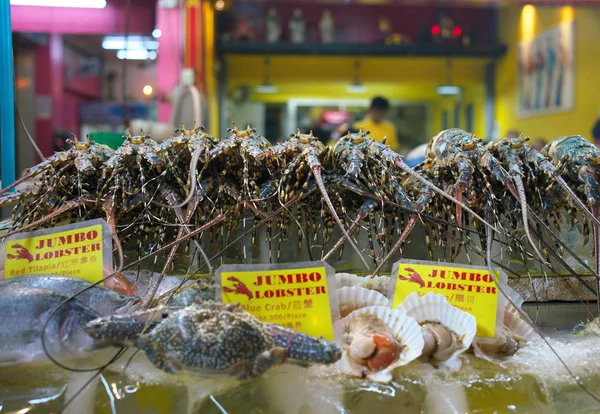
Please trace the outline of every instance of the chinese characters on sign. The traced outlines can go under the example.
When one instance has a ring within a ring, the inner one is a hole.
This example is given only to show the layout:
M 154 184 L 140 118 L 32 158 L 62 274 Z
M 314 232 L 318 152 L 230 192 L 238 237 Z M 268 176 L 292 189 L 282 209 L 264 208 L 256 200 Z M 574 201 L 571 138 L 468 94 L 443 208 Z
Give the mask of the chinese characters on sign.
M 274 266 L 259 265 L 255 266 L 223 266 L 219 269 L 217 278 L 220 284 L 222 303 L 239 303 L 241 307 L 265 323 L 272 323 L 287 327 L 314 336 L 322 336 L 328 340 L 334 340 L 333 325 L 333 317 L 331 309 L 330 294 L 328 279 L 332 279 L 335 284 L 333 272 L 328 272 L 325 266 L 312 263 L 308 265 L 313 267 L 300 267 L 284 269 L 273 269 Z
M 476 317 L 478 330 L 477 336 L 494 337 L 499 315 L 499 291 L 493 277 L 486 269 L 466 266 L 459 267 L 452 264 L 411 261 L 406 260 L 395 264 L 393 275 L 396 275 L 392 293 L 393 297 L 393 308 L 397 307 L 410 293 L 417 292 L 420 296 L 430 292 L 444 295 L 452 305 Z M 496 280 L 500 280 L 500 272 L 495 272 Z

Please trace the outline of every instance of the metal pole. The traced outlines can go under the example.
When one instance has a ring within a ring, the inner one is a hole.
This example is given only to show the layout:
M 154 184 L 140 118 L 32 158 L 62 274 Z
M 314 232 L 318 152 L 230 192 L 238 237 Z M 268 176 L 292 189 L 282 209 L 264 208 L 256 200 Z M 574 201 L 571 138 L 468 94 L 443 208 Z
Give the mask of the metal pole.
M 1 173 L 2 187 L 6 187 L 15 181 L 15 161 L 16 157 L 15 150 L 14 86 L 14 73 L 10 10 L 10 1 L 0 1 L 0 141 Z

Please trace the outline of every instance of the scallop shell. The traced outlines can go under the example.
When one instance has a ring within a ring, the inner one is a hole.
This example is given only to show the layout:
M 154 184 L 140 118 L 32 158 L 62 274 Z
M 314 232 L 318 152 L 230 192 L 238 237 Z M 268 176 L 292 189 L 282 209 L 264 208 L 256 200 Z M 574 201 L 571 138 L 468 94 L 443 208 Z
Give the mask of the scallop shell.
M 506 302 L 505 306 L 505 310 L 518 315 L 523 303 L 524 303 L 524 299 L 520 296 L 518 292 L 517 292 L 509 286 L 505 286 L 505 290 L 509 299 Z M 512 302 L 515 306 L 510 303 Z
M 534 339 L 536 334 L 530 323 L 529 323 L 521 318 L 520 315 L 507 310 L 505 310 L 503 322 L 504 327 L 510 331 L 519 341 L 530 341 Z
M 389 287 L 392 279 L 388 276 L 367 276 L 369 277 L 362 278 L 361 282 L 356 286 L 368 289 L 377 291 L 385 296 L 389 291 Z
M 519 344 L 516 338 L 504 326 L 501 332 L 497 334 L 495 338 L 487 338 L 484 340 L 475 340 L 472 345 L 475 356 L 479 358 L 498 365 L 503 365 L 503 356 L 510 356 L 517 352 Z
M 336 273 L 335 276 L 338 289 L 339 288 L 356 286 L 364 279 L 356 275 L 348 273 Z
M 436 361 L 442 362 L 454 358 L 469 348 L 475 336 L 477 328 L 475 317 L 451 305 L 443 295 L 432 293 L 420 296 L 415 292 L 407 296 L 404 300 L 396 309 L 416 319 L 422 327 L 424 339 L 423 357 L 429 359 L 430 357 Z
M 474 353 L 477 357 L 499 365 L 503 365 L 504 357 L 513 355 L 527 342 L 535 338 L 535 330 L 531 327 L 532 322 L 524 320 L 517 309 L 508 302 L 505 307 L 502 330 L 493 338 L 477 338 L 473 343 L 473 347 Z M 509 292 L 509 297 L 519 308 L 523 301 L 519 301 L 520 296 L 513 291 L 516 296 Z
M 350 374 L 361 377 L 365 376 L 373 381 L 388 382 L 392 379 L 392 373 L 395 368 L 405 365 L 417 358 L 421 354 L 424 342 L 420 327 L 414 319 L 401 312 L 393 310 L 386 306 L 369 306 L 355 311 L 337 322 L 343 326 L 343 355 L 338 365 L 344 373 Z M 391 363 L 375 367 L 371 362 L 391 355 L 395 360 Z M 378 341 L 389 341 L 380 353 Z
M 382 294 L 376 291 L 358 287 L 342 287 L 337 290 L 338 300 L 340 312 L 340 316 L 343 318 L 355 310 L 369 306 L 385 306 L 390 307 L 390 301 Z

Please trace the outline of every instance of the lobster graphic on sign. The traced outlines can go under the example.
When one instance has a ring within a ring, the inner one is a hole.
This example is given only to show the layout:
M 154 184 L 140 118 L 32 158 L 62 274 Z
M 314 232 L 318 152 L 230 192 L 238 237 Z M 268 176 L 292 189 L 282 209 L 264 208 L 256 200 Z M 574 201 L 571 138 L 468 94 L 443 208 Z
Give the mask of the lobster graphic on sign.
M 228 281 L 234 282 L 233 287 L 234 288 L 225 286 L 223 288 L 223 292 L 242 295 L 246 295 L 249 299 L 253 299 L 253 294 L 244 283 L 237 278 L 233 276 L 227 278 Z
M 415 270 L 410 267 L 406 267 L 404 270 L 408 272 L 408 276 L 404 276 L 400 274 L 399 277 L 400 280 L 406 281 L 418 284 L 421 288 L 425 286 L 425 283 L 421 276 Z
M 34 259 L 34 258 L 27 248 L 19 244 L 15 244 L 11 246 L 11 248 L 16 249 L 16 254 L 7 254 L 6 258 L 13 260 L 18 260 L 23 259 L 28 260 L 29 264 L 30 263 L 35 260 Z

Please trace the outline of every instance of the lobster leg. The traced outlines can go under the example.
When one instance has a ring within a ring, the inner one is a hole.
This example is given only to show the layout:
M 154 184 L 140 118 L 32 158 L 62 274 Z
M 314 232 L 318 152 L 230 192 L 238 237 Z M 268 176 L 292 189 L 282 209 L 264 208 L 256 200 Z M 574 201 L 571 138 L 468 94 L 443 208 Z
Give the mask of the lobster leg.
M 219 215 L 203 225 L 199 227 L 193 231 L 191 231 L 186 235 L 182 237 L 179 234 L 177 239 L 172 243 L 156 251 L 159 251 L 165 248 L 171 247 L 176 249 L 179 244 L 180 243 L 190 237 L 206 230 L 218 223 L 224 219 L 224 215 Z M 153 288 L 152 293 L 148 297 L 148 299 L 144 307 L 146 309 L 150 307 L 152 303 L 152 299 L 155 296 L 164 276 L 164 269 L 163 272 L 157 281 Z M 207 262 L 210 263 L 210 261 Z
M 323 196 L 324 200 L 332 215 L 334 219 L 340 228 L 344 236 L 358 255 L 361 260 L 366 268 L 369 269 L 369 266 L 362 255 L 360 251 L 346 230 L 344 226 L 336 212 L 330 199 L 324 184 L 321 172 L 321 166 L 313 166 L 312 171 L 320 191 Z
M 189 168 L 190 172 L 190 187 L 188 196 L 181 202 L 177 204 L 172 205 L 166 204 L 154 203 L 161 207 L 176 209 L 181 208 L 187 204 L 191 201 L 196 191 L 197 181 L 197 164 L 199 160 L 201 154 L 204 147 L 200 145 L 194 152 L 191 159 Z
M 384 258 L 379 264 L 379 265 L 374 271 L 372 275 L 376 276 L 382 268 L 402 245 L 405 241 L 416 224 L 419 218 L 418 214 L 412 214 L 409 218 L 407 223 L 399 238 Z
M 73 200 L 69 201 L 59 208 L 48 215 L 40 219 L 26 225 L 18 229 L 5 234 L 1 237 L 5 238 L 15 234 L 23 232 L 29 229 L 37 226 L 51 220 L 56 217 L 65 212 L 77 208 L 85 202 L 82 198 L 78 198 Z
M 593 223 L 593 229 L 594 251 L 594 256 L 595 264 L 594 268 L 596 275 L 600 275 L 600 227 L 597 223 Z M 598 307 L 600 312 L 600 278 L 597 278 L 596 283 L 596 287 Z M 595 217 L 598 217 L 600 213 L 600 206 L 594 205 L 592 208 L 592 212 Z
M 358 226 L 373 210 L 377 205 L 375 200 L 370 199 L 366 200 L 360 208 L 354 220 L 348 229 L 348 233 L 352 233 Z M 346 239 L 342 236 L 336 243 L 330 251 L 324 256 L 322 260 L 326 260 L 339 248 L 340 248 Z
M 524 229 L 529 242 L 536 254 L 541 260 L 543 264 L 547 265 L 548 261 L 542 256 L 532 238 L 530 233 L 527 213 L 528 209 L 525 191 L 521 176 L 516 173 L 513 177 L 514 183 L 516 184 L 519 202 L 521 206 L 522 218 L 524 225 Z
M 373 276 L 377 275 L 386 262 L 387 263 L 393 255 L 402 245 L 405 241 L 416 224 L 419 218 L 419 214 L 412 214 L 409 218 L 407 223 L 399 238 L 389 251 L 382 261 L 380 263 L 373 273 Z M 419 213 L 423 211 L 427 205 L 431 202 L 431 192 L 426 190 L 427 191 L 423 191 L 421 195 L 417 201 L 417 210 Z
M 395 165 L 413 177 L 421 183 L 425 185 L 443 197 L 460 206 L 464 210 L 468 212 L 485 226 L 491 230 L 496 231 L 495 227 L 487 222 L 471 209 L 466 205 L 452 196 L 448 194 L 438 187 L 417 173 L 413 170 L 398 156 L 394 160 Z

